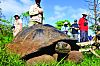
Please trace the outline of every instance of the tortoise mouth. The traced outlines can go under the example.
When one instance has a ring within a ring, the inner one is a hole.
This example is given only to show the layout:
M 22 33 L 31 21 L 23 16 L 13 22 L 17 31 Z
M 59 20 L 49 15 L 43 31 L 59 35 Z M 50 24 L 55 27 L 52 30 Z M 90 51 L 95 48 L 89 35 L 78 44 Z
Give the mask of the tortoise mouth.
M 56 52 L 61 53 L 66 53 L 70 52 L 71 49 L 55 49 Z

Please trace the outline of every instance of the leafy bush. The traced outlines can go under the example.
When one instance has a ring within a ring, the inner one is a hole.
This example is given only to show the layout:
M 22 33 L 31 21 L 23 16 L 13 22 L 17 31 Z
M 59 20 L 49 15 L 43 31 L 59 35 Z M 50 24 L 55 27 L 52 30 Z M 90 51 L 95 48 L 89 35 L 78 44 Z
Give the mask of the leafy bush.
M 5 25 L 2 21 L 2 24 L 0 24 L 0 66 L 25 66 L 25 65 L 24 61 L 20 60 L 20 56 L 16 54 L 8 52 L 7 47 L 6 49 L 5 44 L 7 44 L 13 40 L 13 36 L 11 26 L 12 25 L 8 24 L 9 23 L 5 21 L 7 20 L 3 21 L 7 23 Z
M 0 48 L 0 66 L 25 66 L 25 65 L 24 61 L 18 59 L 21 59 L 19 58 L 21 57 L 16 54 L 8 52 L 10 53 L 8 53 L 5 47 L 5 45 L 1 45 Z
M 1 19 L 2 23 L 1 21 L 0 28 L 0 44 L 5 44 L 13 39 L 13 36 L 11 27 L 12 27 L 10 23 L 9 22 L 9 21 Z M 4 21 L 4 22 L 3 23 L 3 21 Z

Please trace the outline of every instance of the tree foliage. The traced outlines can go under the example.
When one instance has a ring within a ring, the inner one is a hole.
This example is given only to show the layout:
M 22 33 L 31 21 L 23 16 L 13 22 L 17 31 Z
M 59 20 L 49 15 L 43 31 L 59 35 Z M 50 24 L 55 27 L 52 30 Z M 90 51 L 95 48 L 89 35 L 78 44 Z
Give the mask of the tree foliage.
M 23 12 L 21 15 L 24 17 L 28 17 L 29 15 L 29 11 L 25 11 L 27 12 Z
M 57 21 L 55 24 L 57 25 L 55 27 L 60 30 L 61 30 L 61 28 L 65 22 L 68 22 L 68 26 L 71 26 L 71 24 L 69 20 L 60 20 L 62 21 Z
M 86 3 L 87 1 L 89 12 L 88 17 L 88 21 L 92 24 L 89 28 L 94 32 L 95 32 L 94 28 L 96 27 L 96 22 L 97 24 L 98 19 L 100 16 L 100 4 L 99 0 L 85 0 Z
M 6 44 L 4 43 L 8 43 L 5 41 L 9 41 L 12 40 L 13 37 L 12 32 L 12 28 L 11 30 L 12 25 L 11 24 L 8 20 L 2 19 L 0 17 L 0 23 L 1 21 L 0 28 L 0 45 L 2 43 Z
M 93 24 L 90 26 L 89 25 L 89 29 L 93 31 L 95 33 L 96 33 L 96 29 L 97 25 Z M 98 18 L 97 21 L 100 22 L 100 18 Z

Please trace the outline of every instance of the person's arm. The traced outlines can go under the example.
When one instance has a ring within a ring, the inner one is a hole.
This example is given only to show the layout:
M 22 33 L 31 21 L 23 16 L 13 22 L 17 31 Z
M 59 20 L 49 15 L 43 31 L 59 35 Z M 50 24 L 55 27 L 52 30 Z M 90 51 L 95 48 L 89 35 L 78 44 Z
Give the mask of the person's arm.
M 42 15 L 42 23 L 43 21 L 43 11 L 41 15 Z
M 29 14 L 30 16 L 33 15 L 39 14 L 37 5 L 35 4 L 36 5 L 32 5 L 29 10 Z
M 79 30 L 79 28 L 74 28 L 75 30 Z
M 78 23 L 79 27 L 81 23 L 81 18 L 80 18 Z
M 79 30 L 79 28 L 78 23 L 74 28 L 75 30 Z
M 31 6 L 29 10 L 29 15 L 31 15 L 33 11 L 33 6 Z
M 76 28 L 73 23 L 71 26 L 72 29 L 76 29 Z
M 22 31 L 22 20 L 20 18 L 20 24 L 19 22 L 20 26 L 20 31 Z
M 81 17 L 78 22 L 78 26 L 80 30 L 81 21 Z
M 72 30 L 74 27 L 73 23 L 70 27 Z
M 22 23 L 20 23 L 20 31 L 22 31 Z
M 42 20 L 41 22 L 43 22 L 43 9 L 42 8 L 38 8 L 39 14 L 41 14 L 42 18 L 41 16 Z

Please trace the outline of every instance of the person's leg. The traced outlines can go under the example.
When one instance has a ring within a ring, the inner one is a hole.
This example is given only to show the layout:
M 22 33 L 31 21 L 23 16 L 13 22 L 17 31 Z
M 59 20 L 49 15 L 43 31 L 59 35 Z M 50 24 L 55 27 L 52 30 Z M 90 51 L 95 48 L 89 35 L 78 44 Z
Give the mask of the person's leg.
M 80 42 L 83 42 L 84 40 L 84 31 L 80 31 Z
M 82 42 L 82 31 L 80 31 L 80 42 Z
M 85 39 L 86 35 L 86 33 L 87 32 L 83 31 L 83 42 L 87 41 L 86 40 L 86 37 Z
M 88 31 L 85 31 L 85 41 L 88 41 Z
M 30 18 L 29 22 L 28 27 L 33 26 L 36 22 L 35 23 L 34 18 Z
M 75 35 L 73 33 L 72 35 L 75 40 Z
M 77 41 L 78 39 L 78 34 L 74 34 L 74 37 Z
M 20 31 L 20 29 L 19 28 L 15 28 L 13 32 L 13 33 L 14 38 Z
M 28 27 L 32 26 L 33 25 L 33 21 L 29 21 Z

